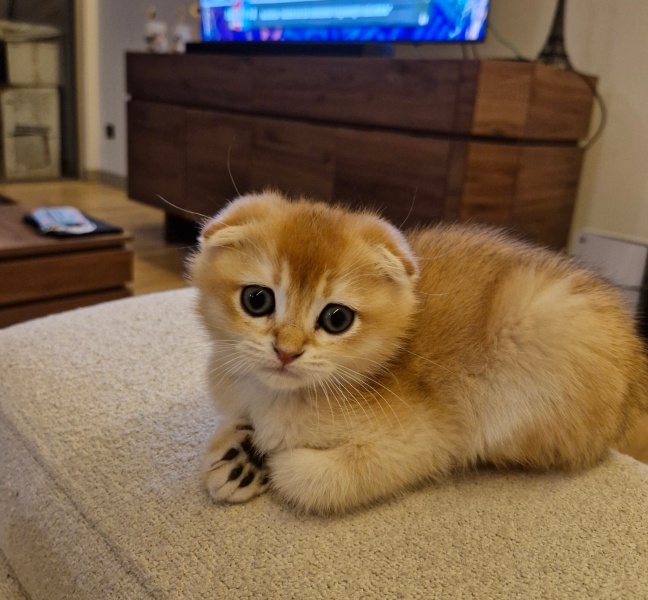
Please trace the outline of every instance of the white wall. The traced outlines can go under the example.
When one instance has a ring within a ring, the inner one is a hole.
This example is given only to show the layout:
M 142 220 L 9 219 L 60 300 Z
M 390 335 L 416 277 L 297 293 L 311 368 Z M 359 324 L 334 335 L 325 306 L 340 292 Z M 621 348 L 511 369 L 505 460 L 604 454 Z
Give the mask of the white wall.
M 648 241 L 648 41 L 645 34 L 648 21 L 648 0 L 568 0 L 566 31 L 567 47 L 575 67 L 599 77 L 599 89 L 608 107 L 609 123 L 601 139 L 586 155 L 574 223 L 574 233 L 584 228 Z M 143 34 L 146 9 L 152 0 L 77 0 L 84 8 L 82 49 L 86 60 L 84 90 L 85 112 L 81 129 L 85 130 L 83 155 L 86 169 L 103 171 L 122 176 L 126 176 L 125 62 L 124 51 L 144 49 Z M 491 21 L 497 31 L 527 57 L 534 58 L 542 48 L 553 16 L 556 0 L 492 0 Z M 445 46 L 425 49 L 415 48 L 398 50 L 400 56 L 462 57 L 462 48 Z M 511 57 L 511 52 L 490 33 L 486 43 L 476 47 L 480 57 Z M 172 24 L 179 0 L 154 0 L 161 18 Z M 106 140 L 103 131 L 107 122 L 116 125 L 115 140 Z M 599 115 L 595 113 L 592 120 L 594 127 Z
M 83 80 L 79 82 L 80 94 L 83 98 L 81 110 L 82 133 L 82 171 L 101 171 L 120 176 L 127 175 L 126 136 L 126 102 L 125 51 L 141 51 L 145 49 L 144 32 L 147 8 L 153 4 L 157 9 L 158 17 L 172 26 L 175 21 L 177 8 L 184 3 L 178 0 L 77 0 L 80 56 Z M 106 139 L 104 127 L 112 123 L 115 127 L 115 139 Z
M 574 234 L 584 228 L 648 242 L 648 36 L 648 0 L 568 0 L 569 8 L 567 19 L 567 47 L 576 68 L 599 76 L 599 90 L 609 111 L 607 128 L 599 141 L 588 153 L 585 160 L 573 229 Z
M 75 7 L 77 67 L 76 71 L 77 79 L 77 98 L 79 117 L 79 146 L 80 168 L 81 172 L 101 170 L 100 139 L 100 99 L 99 48 L 97 43 L 98 29 L 98 0 L 75 0 Z

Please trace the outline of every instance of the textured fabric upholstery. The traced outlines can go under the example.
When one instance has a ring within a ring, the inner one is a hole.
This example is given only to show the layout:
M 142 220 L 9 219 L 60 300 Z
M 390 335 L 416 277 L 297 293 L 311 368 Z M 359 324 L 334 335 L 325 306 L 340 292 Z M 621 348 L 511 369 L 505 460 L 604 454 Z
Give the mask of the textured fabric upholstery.
M 194 291 L 182 290 L 117 301 L 0 330 L 0 549 L 31 600 L 77 599 L 324 598 L 644 598 L 648 589 L 648 466 L 614 453 L 601 465 L 583 474 L 538 474 L 482 471 L 462 474 L 361 513 L 332 519 L 297 516 L 267 495 L 243 505 L 217 506 L 210 501 L 199 480 L 200 456 L 218 421 L 204 384 L 208 346 L 193 314 Z

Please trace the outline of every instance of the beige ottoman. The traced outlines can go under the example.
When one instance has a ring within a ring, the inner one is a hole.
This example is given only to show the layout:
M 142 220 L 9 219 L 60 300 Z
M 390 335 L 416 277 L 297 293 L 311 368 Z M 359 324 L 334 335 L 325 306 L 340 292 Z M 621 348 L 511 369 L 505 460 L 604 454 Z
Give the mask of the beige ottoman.
M 79 599 L 332 598 L 646 598 L 648 594 L 648 466 L 616 453 L 597 468 L 581 474 L 543 474 L 483 472 L 467 473 L 359 514 L 331 519 L 297 516 L 266 495 L 244 505 L 218 506 L 211 503 L 198 480 L 201 454 L 218 421 L 204 384 L 208 345 L 193 315 L 194 291 L 182 290 L 111 302 L 0 330 L 0 548 L 25 593 L 33 600 Z

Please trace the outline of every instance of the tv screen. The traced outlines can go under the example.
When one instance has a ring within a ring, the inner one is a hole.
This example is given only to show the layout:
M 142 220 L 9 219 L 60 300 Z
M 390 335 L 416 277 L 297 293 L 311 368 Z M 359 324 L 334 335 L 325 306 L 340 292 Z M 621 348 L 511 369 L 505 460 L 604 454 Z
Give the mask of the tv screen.
M 323 43 L 346 42 L 364 43 L 421 42 L 467 42 L 480 41 L 484 38 L 489 0 L 377 0 L 364 2 L 356 0 L 201 0 L 201 25 L 203 41 L 214 42 L 310 42 Z

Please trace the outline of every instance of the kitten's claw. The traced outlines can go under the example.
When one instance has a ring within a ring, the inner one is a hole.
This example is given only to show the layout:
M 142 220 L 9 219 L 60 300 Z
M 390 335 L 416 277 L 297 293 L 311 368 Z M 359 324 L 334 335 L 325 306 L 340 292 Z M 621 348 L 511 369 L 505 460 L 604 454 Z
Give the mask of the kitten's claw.
M 219 430 L 212 440 L 204 458 L 203 467 L 203 478 L 211 498 L 217 502 L 244 502 L 266 491 L 269 486 L 269 474 L 265 464 L 264 457 L 257 452 L 252 443 L 252 436 L 253 428 L 248 422 L 239 421 L 230 426 Z

